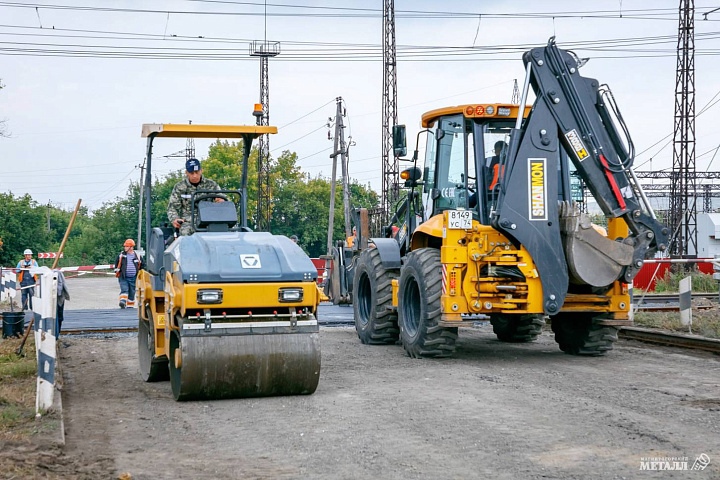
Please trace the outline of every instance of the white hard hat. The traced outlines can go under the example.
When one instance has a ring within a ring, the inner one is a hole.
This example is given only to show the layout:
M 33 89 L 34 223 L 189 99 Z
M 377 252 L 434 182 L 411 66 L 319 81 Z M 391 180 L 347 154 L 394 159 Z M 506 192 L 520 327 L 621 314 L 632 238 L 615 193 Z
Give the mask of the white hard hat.
M 23 254 L 26 255 L 33 255 L 33 253 L 31 249 L 25 249 Z

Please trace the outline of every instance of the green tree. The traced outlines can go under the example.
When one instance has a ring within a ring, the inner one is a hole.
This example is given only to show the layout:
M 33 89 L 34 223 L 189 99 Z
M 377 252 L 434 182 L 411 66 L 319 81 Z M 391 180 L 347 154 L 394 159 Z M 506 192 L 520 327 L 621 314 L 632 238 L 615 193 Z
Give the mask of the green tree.
M 46 211 L 45 206 L 40 206 L 27 194 L 21 197 L 16 197 L 11 193 L 0 193 L 0 218 L 4 218 L 0 225 L 0 237 L 3 243 L 0 249 L 0 265 L 13 267 L 22 256 L 22 252 L 27 248 L 31 248 L 36 255 L 38 251 L 45 251 L 51 244 L 50 236 L 47 228 Z

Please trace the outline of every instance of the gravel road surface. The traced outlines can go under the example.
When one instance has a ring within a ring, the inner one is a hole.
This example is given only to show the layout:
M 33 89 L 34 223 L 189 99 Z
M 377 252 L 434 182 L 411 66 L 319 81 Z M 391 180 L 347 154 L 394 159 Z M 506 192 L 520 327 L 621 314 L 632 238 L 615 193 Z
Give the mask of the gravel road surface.
M 717 357 L 623 342 L 605 358 L 577 358 L 560 353 L 550 332 L 542 335 L 536 343 L 523 345 L 499 343 L 488 327 L 462 331 L 457 356 L 447 360 L 415 360 L 407 357 L 400 346 L 371 347 L 360 344 L 353 328 L 325 328 L 321 330 L 322 364 L 320 384 L 315 395 L 180 403 L 173 401 L 169 383 L 144 383 L 139 377 L 135 336 L 104 338 L 65 337 L 60 353 L 64 374 L 63 397 L 67 456 L 83 458 L 88 468 L 129 474 L 134 479 L 317 478 L 321 479 L 528 478 L 594 479 L 647 478 L 718 478 L 720 474 L 720 366 Z M 688 470 L 703 452 L 711 461 L 704 471 L 641 471 L 642 461 L 676 459 L 687 462 Z

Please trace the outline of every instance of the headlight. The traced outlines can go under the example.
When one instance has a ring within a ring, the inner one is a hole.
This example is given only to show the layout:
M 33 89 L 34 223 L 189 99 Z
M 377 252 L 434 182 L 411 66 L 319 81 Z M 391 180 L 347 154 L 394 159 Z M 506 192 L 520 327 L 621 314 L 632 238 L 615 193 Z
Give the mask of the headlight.
M 202 304 L 215 304 L 222 303 L 223 299 L 223 294 L 222 290 L 214 289 L 202 289 L 197 291 L 197 303 Z
M 278 298 L 280 302 L 299 302 L 303 300 L 303 288 L 282 288 L 278 290 L 279 295 Z

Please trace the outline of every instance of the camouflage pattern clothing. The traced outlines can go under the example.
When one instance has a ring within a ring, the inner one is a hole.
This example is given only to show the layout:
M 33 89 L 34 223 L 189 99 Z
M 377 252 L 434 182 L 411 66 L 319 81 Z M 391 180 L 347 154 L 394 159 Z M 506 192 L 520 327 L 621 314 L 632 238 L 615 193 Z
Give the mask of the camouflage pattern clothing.
M 170 196 L 168 206 L 168 218 L 171 223 L 176 219 L 181 218 L 185 221 L 181 226 L 180 231 L 180 235 L 190 235 L 195 232 L 191 224 L 192 213 L 191 210 L 191 198 L 194 193 L 199 190 L 220 190 L 219 185 L 214 181 L 203 176 L 200 182 L 196 185 L 191 184 L 187 178 L 175 185 Z

